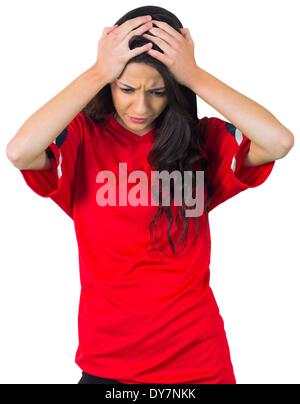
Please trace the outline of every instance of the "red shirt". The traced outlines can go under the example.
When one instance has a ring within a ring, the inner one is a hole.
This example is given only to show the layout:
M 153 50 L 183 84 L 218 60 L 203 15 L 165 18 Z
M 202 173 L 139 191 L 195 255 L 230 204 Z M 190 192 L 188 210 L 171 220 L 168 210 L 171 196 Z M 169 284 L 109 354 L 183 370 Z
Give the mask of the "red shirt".
M 187 246 L 174 257 L 166 234 L 168 223 L 165 215 L 158 222 L 158 233 L 163 255 L 151 248 L 149 224 L 158 206 L 100 206 L 97 202 L 97 193 L 103 184 L 96 181 L 98 171 L 109 170 L 118 178 L 119 162 L 127 162 L 128 174 L 134 170 L 143 170 L 149 175 L 152 168 L 148 165 L 147 156 L 152 147 L 155 135 L 154 129 L 140 137 L 126 129 L 110 114 L 103 124 L 95 123 L 80 112 L 48 148 L 47 152 L 51 160 L 51 170 L 20 170 L 29 187 L 42 197 L 49 197 L 56 203 L 73 219 L 78 245 L 81 291 L 79 313 L 79 344 L 75 360 L 82 370 L 95 376 L 113 379 L 123 383 L 186 383 L 207 384 L 236 383 L 223 321 L 213 294 L 209 286 L 211 245 L 208 215 L 204 213 L 199 218 L 199 236 L 193 245 L 194 220 L 189 226 Z M 214 188 L 210 210 L 242 191 L 262 184 L 272 171 L 274 161 L 260 166 L 241 167 L 250 146 L 250 140 L 231 124 L 216 118 L 205 118 L 199 119 L 199 130 L 208 121 L 208 136 L 205 149 L 210 162 L 207 174 Z M 171 234 L 174 240 L 177 233 L 172 226 Z M 128 184 L 129 189 L 135 184 Z

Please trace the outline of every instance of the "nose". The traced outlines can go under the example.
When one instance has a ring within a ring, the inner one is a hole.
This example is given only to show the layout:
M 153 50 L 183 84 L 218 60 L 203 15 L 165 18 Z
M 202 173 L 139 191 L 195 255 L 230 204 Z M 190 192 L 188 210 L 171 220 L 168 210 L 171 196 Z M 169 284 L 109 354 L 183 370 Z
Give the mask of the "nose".
M 137 116 L 147 116 L 149 108 L 149 102 L 144 94 L 138 94 L 134 102 L 134 106 L 133 110 L 134 110 Z

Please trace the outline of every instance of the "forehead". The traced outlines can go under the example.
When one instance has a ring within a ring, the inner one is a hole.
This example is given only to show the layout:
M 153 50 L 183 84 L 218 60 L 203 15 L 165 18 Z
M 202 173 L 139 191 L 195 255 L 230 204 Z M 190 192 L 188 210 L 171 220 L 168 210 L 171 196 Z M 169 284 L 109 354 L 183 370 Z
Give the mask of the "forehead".
M 163 86 L 164 82 L 162 77 L 158 71 L 154 68 L 150 66 L 143 63 L 131 63 L 127 65 L 122 74 L 117 80 L 132 86 L 135 87 L 139 86 L 141 84 L 147 84 L 151 86 L 154 85 L 159 85 Z

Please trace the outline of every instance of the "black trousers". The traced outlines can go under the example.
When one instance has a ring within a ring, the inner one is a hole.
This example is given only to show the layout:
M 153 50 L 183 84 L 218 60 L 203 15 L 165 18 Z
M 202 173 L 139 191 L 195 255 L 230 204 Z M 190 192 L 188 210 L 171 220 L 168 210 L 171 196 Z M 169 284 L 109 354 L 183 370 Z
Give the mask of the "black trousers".
M 123 384 L 119 382 L 111 379 L 107 379 L 98 377 L 82 372 L 82 376 L 78 384 Z

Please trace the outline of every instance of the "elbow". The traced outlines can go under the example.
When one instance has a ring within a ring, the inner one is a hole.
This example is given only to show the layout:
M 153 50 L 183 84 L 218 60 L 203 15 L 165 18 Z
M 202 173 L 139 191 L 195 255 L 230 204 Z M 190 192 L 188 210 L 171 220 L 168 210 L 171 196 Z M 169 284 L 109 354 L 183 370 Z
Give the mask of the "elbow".
M 9 142 L 6 147 L 6 155 L 9 161 L 14 162 L 18 159 L 17 154 L 15 148 L 13 148 L 11 142 Z
M 293 148 L 294 144 L 294 134 L 293 136 L 292 132 L 289 131 L 284 135 L 283 140 L 286 149 L 289 151 Z
M 294 135 L 289 131 L 285 131 L 282 136 L 281 144 L 277 159 L 280 159 L 286 156 L 294 146 Z
M 17 148 L 13 147 L 11 142 L 9 142 L 6 147 L 6 156 L 8 159 L 16 168 L 20 169 L 24 168 L 23 167 L 19 153 L 16 149 Z

